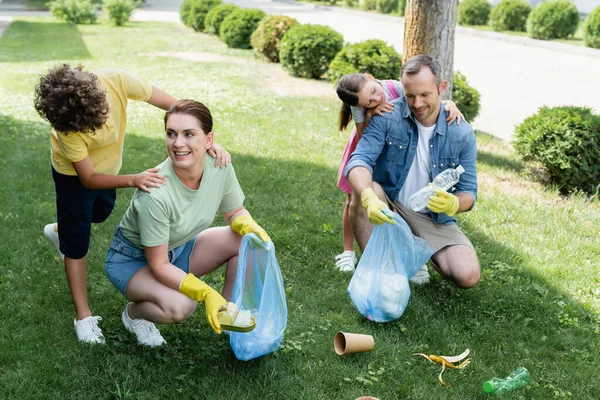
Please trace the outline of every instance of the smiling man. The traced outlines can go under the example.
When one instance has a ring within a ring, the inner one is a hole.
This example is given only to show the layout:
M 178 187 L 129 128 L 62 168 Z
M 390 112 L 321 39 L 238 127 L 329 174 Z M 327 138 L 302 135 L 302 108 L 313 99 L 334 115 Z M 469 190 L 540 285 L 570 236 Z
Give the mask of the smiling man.
M 441 79 L 442 69 L 438 61 L 429 56 L 419 55 L 407 61 L 402 68 L 401 79 L 406 95 L 394 101 L 394 110 L 381 116 L 376 115 L 371 120 L 344 171 L 353 189 L 350 211 L 353 230 L 360 247 L 364 250 L 369 239 L 373 225 L 393 221 L 382 212 L 388 208 L 394 210 L 407 222 L 414 234 L 426 240 L 435 251 L 431 260 L 435 269 L 444 277 L 462 288 L 472 287 L 478 282 L 480 274 L 479 262 L 472 244 L 456 225 L 455 214 L 468 211 L 472 208 L 477 196 L 476 160 L 477 152 L 474 131 L 467 123 L 447 125 L 441 97 L 447 87 L 447 82 Z M 437 190 L 425 209 L 415 212 L 406 207 L 410 196 L 429 183 L 439 172 L 462 165 L 465 171 L 456 185 L 453 193 Z M 425 266 L 418 273 L 420 283 L 428 282 L 429 276 Z

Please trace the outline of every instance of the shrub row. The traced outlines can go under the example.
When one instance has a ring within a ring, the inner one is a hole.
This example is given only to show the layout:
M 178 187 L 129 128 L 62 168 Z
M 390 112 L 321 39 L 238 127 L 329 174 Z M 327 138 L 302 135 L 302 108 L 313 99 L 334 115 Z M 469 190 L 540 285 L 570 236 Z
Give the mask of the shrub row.
M 66 21 L 67 22 L 77 24 L 91 24 L 96 22 L 97 18 L 96 13 L 98 10 L 98 6 L 93 4 L 91 0 L 54 0 L 46 3 L 54 18 Z M 140 0 L 104 0 L 102 7 L 106 21 L 117 26 L 122 26 L 128 21 Z

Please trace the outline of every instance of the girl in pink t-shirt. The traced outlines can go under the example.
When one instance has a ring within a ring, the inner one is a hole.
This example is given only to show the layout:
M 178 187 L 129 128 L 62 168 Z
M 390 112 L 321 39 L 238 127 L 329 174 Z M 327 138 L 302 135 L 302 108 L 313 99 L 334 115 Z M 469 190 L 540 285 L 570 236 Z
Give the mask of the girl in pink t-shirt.
M 344 151 L 338 173 L 339 177 L 337 187 L 348 194 L 343 214 L 343 236 L 344 252 L 336 256 L 336 267 L 342 271 L 353 271 L 357 261 L 353 246 L 354 237 L 349 217 L 350 197 L 352 190 L 351 186 L 344 176 L 343 172 L 365 129 L 373 115 L 380 115 L 393 111 L 393 105 L 390 101 L 401 97 L 405 94 L 401 82 L 394 80 L 376 80 L 369 74 L 355 73 L 342 76 L 337 84 L 336 91 L 342 103 L 339 115 L 339 130 L 344 131 L 352 118 L 356 124 L 349 138 Z M 464 117 L 452 101 L 444 101 L 445 108 L 450 114 L 446 121 L 450 124 L 456 119 L 460 122 Z

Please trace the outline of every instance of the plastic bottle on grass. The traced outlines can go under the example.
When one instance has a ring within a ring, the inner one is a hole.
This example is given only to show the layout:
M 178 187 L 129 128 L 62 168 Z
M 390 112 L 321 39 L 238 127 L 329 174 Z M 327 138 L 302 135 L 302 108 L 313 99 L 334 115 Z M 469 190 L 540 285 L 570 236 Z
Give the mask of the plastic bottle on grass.
M 408 207 L 415 212 L 424 209 L 429 201 L 430 197 L 434 195 L 434 189 L 441 189 L 446 191 L 458 183 L 460 176 L 464 171 L 463 167 L 459 165 L 456 169 L 447 169 L 436 176 L 433 180 L 432 185 L 429 185 L 421 189 L 410 197 L 408 201 Z
M 501 393 L 510 391 L 516 389 L 524 388 L 528 384 L 529 380 L 529 374 L 527 368 L 521 367 L 510 373 L 512 374 L 505 378 L 493 378 L 490 380 L 483 383 L 482 388 L 485 393 Z

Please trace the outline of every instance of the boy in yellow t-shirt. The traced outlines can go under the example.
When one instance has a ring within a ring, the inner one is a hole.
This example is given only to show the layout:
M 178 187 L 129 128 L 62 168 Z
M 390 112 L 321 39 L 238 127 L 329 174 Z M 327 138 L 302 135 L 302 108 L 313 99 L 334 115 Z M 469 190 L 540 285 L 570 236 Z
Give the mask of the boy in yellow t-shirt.
M 116 198 L 116 188 L 135 187 L 147 191 L 165 182 L 158 168 L 152 168 L 137 174 L 118 175 L 122 162 L 123 145 L 127 121 L 126 108 L 129 100 L 143 101 L 167 111 L 176 101 L 174 97 L 121 69 L 100 69 L 84 73 L 82 65 L 74 68 L 67 64 L 59 64 L 42 77 L 35 89 L 35 108 L 41 116 L 49 121 L 53 129 L 50 136 L 53 179 L 55 183 L 57 211 L 57 224 L 48 224 L 44 229 L 45 235 L 57 248 L 64 261 L 67 279 L 75 307 L 75 332 L 80 341 L 90 343 L 104 343 L 105 339 L 98 325 L 100 317 L 93 316 L 88 304 L 86 289 L 86 256 L 89 247 L 91 224 L 103 222 L 112 212 Z M 230 163 L 230 155 L 221 147 L 216 145 L 208 151 L 218 161 L 214 164 L 224 166 Z

